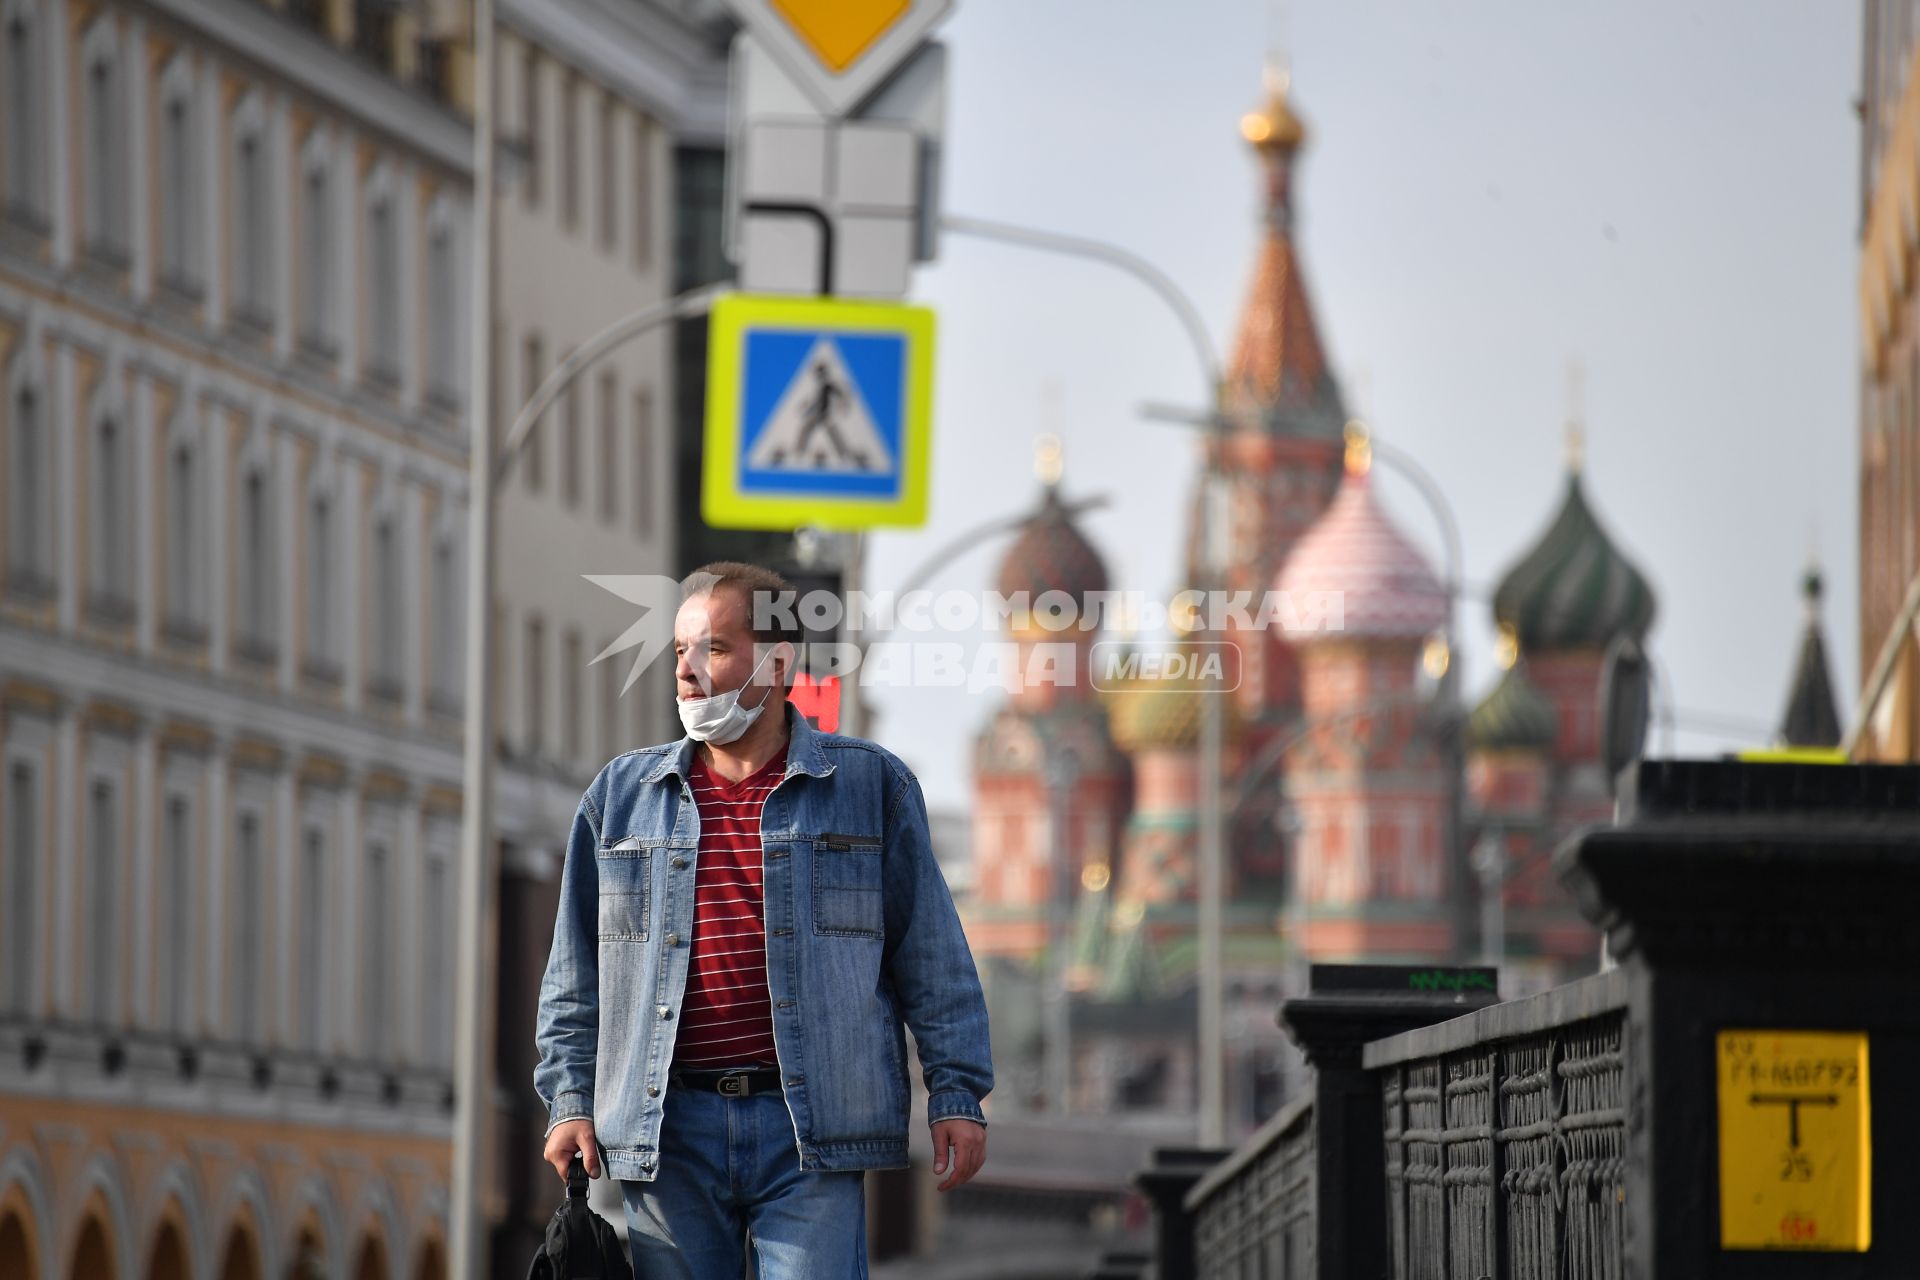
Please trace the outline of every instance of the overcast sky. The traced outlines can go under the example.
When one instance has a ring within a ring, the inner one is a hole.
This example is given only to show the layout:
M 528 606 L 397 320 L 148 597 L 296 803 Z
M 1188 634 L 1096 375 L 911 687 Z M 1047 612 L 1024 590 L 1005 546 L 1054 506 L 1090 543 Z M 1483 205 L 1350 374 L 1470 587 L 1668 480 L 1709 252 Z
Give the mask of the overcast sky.
M 1812 553 L 1828 574 L 1827 633 L 1847 722 L 1858 677 L 1856 486 L 1858 4 L 1780 0 L 1542 5 L 1530 0 L 1296 0 L 1279 20 L 1261 0 L 962 0 L 942 33 L 952 49 L 945 210 L 1104 238 L 1156 262 L 1196 299 L 1224 349 L 1240 308 L 1258 231 L 1257 169 L 1236 122 L 1260 102 L 1263 53 L 1277 27 L 1290 53 L 1296 106 L 1311 131 L 1296 183 L 1297 232 L 1321 333 L 1349 397 L 1382 437 L 1423 462 L 1447 493 L 1463 533 L 1466 583 L 1461 660 L 1473 696 L 1496 676 L 1486 592 L 1544 528 L 1561 498 L 1569 358 L 1585 365 L 1588 493 L 1605 525 L 1655 585 L 1660 608 L 1650 642 L 1678 694 L 1681 755 L 1761 743 L 1780 716 L 1802 627 L 1797 578 Z M 926 528 L 872 539 L 867 585 L 887 589 L 968 527 L 1032 501 L 1032 439 L 1050 429 L 1065 439 L 1067 491 L 1112 498 L 1085 522 L 1119 589 L 1174 590 L 1196 453 L 1182 431 L 1141 418 L 1143 401 L 1199 404 L 1205 386 L 1172 315 L 1139 285 L 1104 268 L 950 236 L 916 288 L 941 316 L 933 512 Z M 877 735 L 915 766 L 936 808 L 967 802 L 969 745 L 993 703 L 955 688 L 877 691 Z M 1413 490 L 1388 476 L 1383 492 L 1396 521 L 1440 562 L 1438 528 Z M 1007 544 L 1003 538 L 954 562 L 935 585 L 986 589 Z

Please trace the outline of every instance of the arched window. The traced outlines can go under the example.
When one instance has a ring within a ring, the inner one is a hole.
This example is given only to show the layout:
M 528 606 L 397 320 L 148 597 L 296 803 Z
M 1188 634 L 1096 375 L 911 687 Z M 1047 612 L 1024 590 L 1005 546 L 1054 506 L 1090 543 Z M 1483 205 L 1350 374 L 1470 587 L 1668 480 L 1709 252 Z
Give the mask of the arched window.
M 362 891 L 363 906 L 359 932 L 363 940 L 361 985 L 365 1023 L 365 1043 L 368 1055 L 377 1061 L 386 1057 L 392 1047 L 391 1020 L 393 1011 L 390 999 L 393 977 L 390 971 L 392 957 L 390 903 L 392 890 L 390 852 L 385 841 L 376 839 L 368 842 Z
M 451 986 L 450 948 L 448 923 L 451 913 L 451 881 L 448 858 L 436 852 L 428 857 L 424 870 L 421 995 L 419 1007 L 423 1010 L 423 1048 L 426 1061 L 431 1064 L 444 1064 L 451 1059 L 451 1002 L 446 998 Z
M 24 0 L 14 0 L 0 8 L 0 35 L 5 39 L 0 51 L 0 85 L 4 85 L 5 109 L 0 112 L 0 147 L 4 147 L 4 199 L 0 206 L 10 220 L 43 231 L 46 224 L 46 195 L 43 181 L 45 140 L 42 100 L 43 86 L 36 40 L 35 8 Z
M 183 1035 L 189 1030 L 189 992 L 192 976 L 193 939 L 191 917 L 194 888 L 194 840 L 191 805 L 186 795 L 177 793 L 167 796 L 162 831 L 162 864 L 158 877 L 161 899 L 159 906 L 160 947 L 155 957 L 160 1001 L 159 1024 L 164 1030 Z
M 108 1240 L 107 1232 L 98 1216 L 90 1216 L 81 1230 L 75 1250 L 71 1274 L 72 1280 L 96 1280 L 101 1277 L 110 1277 L 116 1274 L 114 1255 Z
M 105 606 L 104 612 L 116 616 L 130 610 L 132 594 L 132 522 L 130 518 L 131 486 L 129 472 L 130 443 L 117 413 L 109 411 L 98 417 L 94 429 L 93 490 L 91 508 L 92 525 L 93 579 L 97 603 Z
M 301 214 L 303 235 L 300 288 L 302 343 L 312 352 L 330 357 L 333 351 L 333 236 L 332 189 L 323 140 L 317 139 L 310 147 L 303 177 Z
M 394 516 L 386 515 L 376 521 L 373 537 L 373 642 L 372 666 L 374 692 L 385 699 L 397 700 L 403 692 L 404 644 L 402 573 L 397 525 Z
M 204 624 L 204 514 L 201 494 L 199 452 L 193 444 L 183 440 L 172 447 L 167 465 L 166 576 L 167 622 L 178 632 L 191 634 Z
M 159 126 L 159 277 L 162 284 L 178 293 L 197 296 L 200 287 L 195 232 L 199 225 L 193 71 L 184 54 L 175 58 L 162 77 L 162 99 Z
M 459 361 L 460 337 L 464 330 L 464 318 L 461 312 L 453 228 L 448 211 L 443 202 L 436 206 L 430 225 L 427 252 L 427 279 L 429 350 L 429 392 L 445 402 L 454 406 L 462 402 Z
M 7 767 L 6 818 L 7 845 L 5 850 L 7 939 L 5 947 L 7 1008 L 18 1014 L 32 1014 L 37 974 L 36 954 L 41 886 L 45 862 L 41 828 L 41 802 L 37 769 L 27 760 L 15 759 Z
M 117 794 L 111 779 L 96 776 L 90 785 L 88 815 L 89 854 L 88 877 L 88 1016 L 97 1023 L 106 1023 L 114 1017 L 116 1009 L 118 941 L 122 931 L 120 913 L 120 855 L 125 839 L 119 828 Z
M 250 1232 L 242 1226 L 235 1226 L 230 1233 L 224 1250 L 219 1274 L 220 1280 L 260 1280 L 262 1272 L 258 1249 Z
M 242 812 L 238 817 L 232 902 L 234 1007 L 233 1032 L 243 1044 L 258 1044 L 263 1030 L 262 997 L 265 989 L 261 974 L 264 963 L 265 862 L 261 816 L 251 810 Z
M 399 312 L 400 266 L 398 212 L 388 176 L 383 174 L 376 178 L 368 201 L 366 221 L 367 269 L 365 294 L 370 312 L 367 318 L 369 377 L 394 384 L 399 381 L 401 332 Z
M 308 668 L 310 673 L 325 678 L 337 678 L 338 655 L 335 640 L 338 633 L 335 545 L 337 538 L 330 494 L 318 491 L 310 498 L 307 534 L 307 585 L 306 618 Z
M 301 858 L 300 877 L 302 909 L 300 923 L 299 951 L 300 1033 L 301 1045 L 311 1051 L 318 1052 L 324 1049 L 323 997 L 325 976 L 325 929 L 329 914 L 327 910 L 326 837 L 322 827 L 309 827 L 305 834 Z
M 82 135 L 86 141 L 84 152 L 83 223 L 86 250 L 115 263 L 124 262 L 127 250 L 125 171 L 127 163 L 119 43 L 114 17 L 110 14 L 98 19 L 83 41 Z
M 234 115 L 233 201 L 233 287 L 231 296 L 237 319 L 259 328 L 271 324 L 270 242 L 271 230 L 269 163 L 265 125 L 258 97 L 248 98 Z
M 9 418 L 10 454 L 8 506 L 9 576 L 16 584 L 43 591 L 51 586 L 48 489 L 51 481 L 51 450 L 42 399 L 34 385 L 22 384 L 14 391 Z
M 431 615 L 429 619 L 432 697 L 442 710 L 458 707 L 462 693 L 459 639 L 463 631 L 453 543 L 449 537 L 441 537 L 435 542 L 432 554 Z
M 248 470 L 242 483 L 238 556 L 238 619 L 240 646 L 255 661 L 271 661 L 277 639 L 272 582 L 274 550 L 273 531 L 266 473 L 261 467 Z

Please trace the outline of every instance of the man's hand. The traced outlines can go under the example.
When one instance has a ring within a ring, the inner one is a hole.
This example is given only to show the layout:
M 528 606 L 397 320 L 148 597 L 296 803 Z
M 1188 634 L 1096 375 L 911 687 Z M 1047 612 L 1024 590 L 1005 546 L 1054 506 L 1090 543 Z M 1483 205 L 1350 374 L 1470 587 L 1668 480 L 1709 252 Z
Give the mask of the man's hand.
M 588 1175 L 593 1179 L 601 1176 L 599 1150 L 592 1121 L 584 1117 L 565 1122 L 555 1127 L 548 1136 L 544 1153 L 545 1160 L 555 1168 L 561 1180 L 565 1182 L 572 1158 L 577 1153 L 582 1156 Z
M 934 1173 L 948 1175 L 936 1186 L 939 1191 L 944 1192 L 964 1184 L 977 1174 L 985 1159 L 986 1133 L 984 1126 L 962 1117 L 938 1121 L 931 1127 L 934 1150 Z

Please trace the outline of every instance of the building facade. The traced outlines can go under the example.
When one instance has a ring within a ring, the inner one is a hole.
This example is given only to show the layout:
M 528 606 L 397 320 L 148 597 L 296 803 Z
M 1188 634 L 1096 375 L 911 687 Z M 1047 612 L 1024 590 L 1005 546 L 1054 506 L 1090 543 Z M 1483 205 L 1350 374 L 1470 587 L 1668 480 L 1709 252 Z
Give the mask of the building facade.
M 432 13 L 333 3 L 144 5 L 16 0 L 1 13 L 0 420 L 6 501 L 0 628 L 5 1014 L 0 1029 L 0 1274 L 29 1276 L 437 1276 L 443 1271 L 450 1109 L 452 899 L 459 819 L 460 629 L 467 446 L 463 413 L 471 142 L 458 97 L 466 77 L 456 38 Z
M 1920 79 L 1912 73 L 1920 47 L 1920 6 L 1909 0 L 1864 0 L 1861 119 L 1859 308 L 1861 331 L 1859 530 L 1861 703 L 1862 732 L 1855 758 L 1902 762 L 1920 758 L 1920 645 L 1906 611 L 1920 564 L 1920 329 L 1920 289 L 1914 271 L 1920 239 Z M 1883 652 L 1892 660 L 1877 685 L 1872 684 Z

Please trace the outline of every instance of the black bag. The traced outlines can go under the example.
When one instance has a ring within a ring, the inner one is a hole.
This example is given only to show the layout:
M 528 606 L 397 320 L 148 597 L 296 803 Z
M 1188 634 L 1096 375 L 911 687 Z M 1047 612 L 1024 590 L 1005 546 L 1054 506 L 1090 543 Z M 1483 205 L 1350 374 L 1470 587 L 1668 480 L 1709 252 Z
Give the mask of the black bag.
M 634 1280 L 626 1236 L 588 1206 L 589 1180 L 581 1157 L 577 1153 L 569 1166 L 566 1197 L 547 1227 L 544 1246 L 529 1268 L 529 1280 Z

